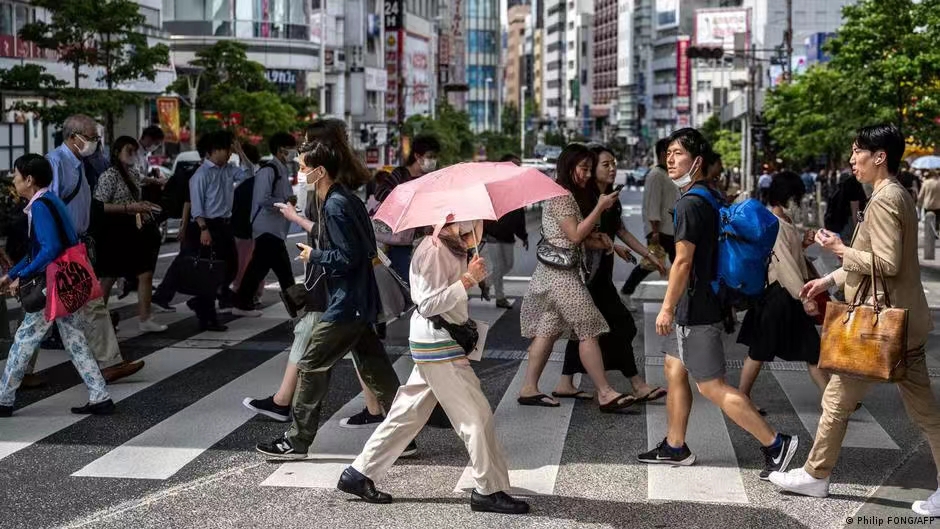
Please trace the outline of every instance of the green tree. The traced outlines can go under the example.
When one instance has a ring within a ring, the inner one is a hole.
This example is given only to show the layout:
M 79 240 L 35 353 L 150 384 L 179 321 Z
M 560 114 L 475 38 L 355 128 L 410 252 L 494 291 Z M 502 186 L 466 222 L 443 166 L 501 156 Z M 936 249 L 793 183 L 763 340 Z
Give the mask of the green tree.
M 699 129 L 705 138 L 713 145 L 717 141 L 719 132 L 721 129 L 721 123 L 719 117 L 713 114 L 702 125 Z
M 32 88 L 40 94 L 64 100 L 66 107 L 95 115 L 103 115 L 109 138 L 114 138 L 114 122 L 128 104 L 139 103 L 140 96 L 117 89 L 121 84 L 142 79 L 155 80 L 158 66 L 169 64 L 169 47 L 162 45 L 149 46 L 146 35 L 140 31 L 145 22 L 136 2 L 129 0 L 33 0 L 32 5 L 46 10 L 50 13 L 49 21 L 36 21 L 25 25 L 18 35 L 43 49 L 56 52 L 59 61 L 70 65 L 74 74 L 72 90 L 49 91 L 49 86 L 37 85 Z M 81 89 L 82 67 L 100 68 L 101 73 L 95 80 L 106 89 L 89 91 Z M 57 112 L 53 112 L 53 122 L 58 122 Z
M 721 156 L 723 165 L 725 168 L 740 167 L 742 163 L 741 156 L 742 135 L 740 132 L 736 132 L 726 129 L 719 129 L 715 135 L 715 139 L 711 142 L 715 152 Z
M 224 97 L 220 103 L 226 109 L 246 109 L 240 113 L 242 126 L 252 133 L 266 138 L 277 132 L 293 130 L 297 126 L 296 113 L 294 108 L 282 100 L 278 94 L 264 91 L 254 92 L 236 91 Z
M 441 151 L 439 155 L 439 166 L 444 166 L 472 160 L 476 143 L 474 135 L 470 127 L 470 116 L 465 112 L 456 110 L 448 102 L 440 102 L 437 107 L 437 119 L 432 119 L 426 116 L 411 116 L 404 124 L 402 128 L 402 134 L 413 137 L 419 135 L 434 135 L 441 144 Z
M 846 157 L 854 132 L 862 123 L 891 118 L 889 109 L 872 105 L 866 94 L 860 92 L 849 82 L 841 71 L 826 65 L 818 65 L 811 68 L 792 83 L 780 86 L 769 93 L 765 102 L 764 114 L 769 123 L 771 136 L 781 148 L 779 155 L 789 162 L 800 165 L 821 155 L 826 156 L 832 166 L 838 165 Z
M 843 8 L 844 23 L 836 37 L 826 44 L 833 55 L 831 66 L 843 74 L 841 81 L 864 95 L 869 104 L 865 117 L 867 121 L 885 118 L 882 109 L 891 109 L 891 118 L 906 135 L 920 145 L 940 144 L 940 126 L 935 120 L 940 110 L 938 95 L 940 86 L 940 0 L 863 0 L 854 5 L 848 5 Z

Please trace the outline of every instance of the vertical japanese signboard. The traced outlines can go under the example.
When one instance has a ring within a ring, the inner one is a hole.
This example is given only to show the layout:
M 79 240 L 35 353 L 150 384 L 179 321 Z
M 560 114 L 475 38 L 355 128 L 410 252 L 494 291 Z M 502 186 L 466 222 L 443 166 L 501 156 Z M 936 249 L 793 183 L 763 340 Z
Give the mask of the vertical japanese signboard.
M 676 100 L 675 107 L 678 112 L 688 112 L 690 106 L 691 84 L 691 63 L 687 55 L 687 51 L 690 45 L 690 36 L 678 36 L 677 43 Z
M 179 100 L 175 97 L 160 97 L 156 100 L 160 127 L 165 134 L 165 141 L 169 143 L 175 143 L 180 141 Z
M 386 36 L 385 41 L 385 61 L 387 74 L 386 107 L 385 121 L 397 123 L 403 121 L 402 114 L 403 106 L 401 100 L 402 91 L 401 80 L 402 66 L 401 62 L 402 56 L 403 0 L 384 0 L 384 23 Z

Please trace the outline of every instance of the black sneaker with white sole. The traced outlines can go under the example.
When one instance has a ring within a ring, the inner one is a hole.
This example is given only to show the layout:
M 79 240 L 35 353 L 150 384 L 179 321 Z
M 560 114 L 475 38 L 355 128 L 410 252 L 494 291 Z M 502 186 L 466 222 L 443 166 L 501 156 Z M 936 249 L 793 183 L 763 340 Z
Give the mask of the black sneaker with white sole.
M 384 421 L 385 416 L 381 414 L 375 415 L 371 414 L 366 407 L 361 412 L 350 417 L 344 418 L 340 420 L 340 426 L 346 428 L 354 429 L 371 428 L 376 426 Z
M 695 461 L 695 457 L 686 444 L 679 449 L 675 449 L 668 444 L 667 439 L 664 439 L 657 447 L 650 451 L 637 456 L 638 461 L 651 464 L 666 464 L 684 466 L 691 466 Z
M 261 453 L 271 458 L 281 459 L 296 460 L 304 459 L 308 456 L 306 452 L 299 452 L 294 449 L 289 440 L 282 436 L 264 444 L 264 442 L 256 444 L 256 450 Z
M 766 481 L 769 480 L 769 475 L 773 472 L 786 472 L 789 465 L 797 450 L 799 443 L 798 436 L 794 435 L 778 434 L 781 439 L 780 445 L 777 449 L 773 449 L 766 447 L 760 447 L 765 457 L 765 467 L 759 474 L 759 478 Z
M 291 406 L 282 406 L 275 404 L 273 395 L 263 399 L 244 398 L 243 405 L 250 410 L 256 413 L 264 415 L 280 422 L 288 422 L 290 419 Z
M 400 457 L 403 458 L 407 458 L 415 456 L 418 452 L 418 448 L 416 443 L 413 439 L 407 446 L 403 452 Z

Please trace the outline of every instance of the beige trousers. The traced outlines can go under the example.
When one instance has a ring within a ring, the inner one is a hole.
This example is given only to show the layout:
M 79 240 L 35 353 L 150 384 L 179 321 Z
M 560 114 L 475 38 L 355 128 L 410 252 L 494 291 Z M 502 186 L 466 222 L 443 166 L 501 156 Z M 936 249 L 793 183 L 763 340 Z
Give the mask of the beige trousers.
M 510 488 L 508 469 L 496 436 L 491 408 L 480 387 L 479 381 L 466 358 L 451 362 L 417 363 L 405 385 L 400 387 L 384 422 L 377 428 L 352 466 L 358 471 L 373 480 L 381 479 L 407 446 L 423 428 L 435 406 L 439 402 L 468 450 L 471 459 L 472 475 L 476 482 L 478 492 L 487 495 L 502 491 L 508 492 Z
M 830 475 L 840 453 L 849 418 L 874 382 L 837 375 L 833 375 L 822 397 L 822 414 L 815 437 L 815 441 L 804 468 L 809 475 L 822 480 Z M 907 359 L 908 367 L 904 378 L 897 383 L 904 406 L 909 417 L 925 434 L 930 445 L 937 469 L 940 470 L 940 409 L 931 389 L 924 349 L 910 352 Z

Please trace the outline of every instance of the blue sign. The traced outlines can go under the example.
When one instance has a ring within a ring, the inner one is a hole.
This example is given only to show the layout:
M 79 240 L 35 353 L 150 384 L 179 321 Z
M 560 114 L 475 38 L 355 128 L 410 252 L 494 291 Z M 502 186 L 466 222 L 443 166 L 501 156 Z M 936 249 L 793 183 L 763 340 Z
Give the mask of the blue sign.
M 836 33 L 814 33 L 806 41 L 806 50 L 807 62 L 810 64 L 817 63 L 825 63 L 831 61 L 831 56 L 823 50 L 824 44 L 830 39 L 835 37 Z

